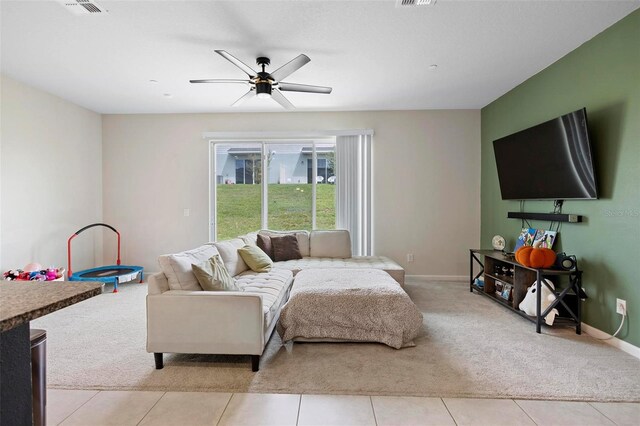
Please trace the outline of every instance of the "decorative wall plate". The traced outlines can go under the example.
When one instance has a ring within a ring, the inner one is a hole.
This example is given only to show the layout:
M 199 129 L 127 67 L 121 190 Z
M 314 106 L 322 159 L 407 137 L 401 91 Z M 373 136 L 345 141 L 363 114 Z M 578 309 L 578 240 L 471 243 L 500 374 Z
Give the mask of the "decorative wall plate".
M 504 250 L 505 246 L 505 240 L 502 236 L 498 235 L 495 235 L 492 239 L 492 245 L 495 250 Z

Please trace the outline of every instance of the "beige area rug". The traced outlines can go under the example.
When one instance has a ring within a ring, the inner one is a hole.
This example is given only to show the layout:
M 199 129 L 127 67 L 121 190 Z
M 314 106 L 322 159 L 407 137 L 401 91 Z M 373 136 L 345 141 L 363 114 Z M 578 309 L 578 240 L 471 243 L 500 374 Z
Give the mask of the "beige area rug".
M 397 350 L 376 343 L 302 343 L 282 345 L 277 333 L 273 335 L 261 360 L 259 373 L 251 373 L 249 358 L 244 356 L 165 355 L 165 369 L 155 371 L 153 356 L 145 351 L 145 284 L 121 284 L 119 294 L 106 293 L 32 322 L 32 327 L 46 329 L 48 336 L 48 383 L 50 387 L 70 389 L 257 392 L 338 394 L 400 395 L 616 401 L 640 401 L 640 360 L 586 335 L 578 336 L 569 328 L 543 328 L 543 334 L 535 334 L 535 325 L 479 295 L 470 293 L 465 283 L 428 283 L 408 282 L 406 289 L 424 315 L 424 331 L 416 341 L 416 347 Z

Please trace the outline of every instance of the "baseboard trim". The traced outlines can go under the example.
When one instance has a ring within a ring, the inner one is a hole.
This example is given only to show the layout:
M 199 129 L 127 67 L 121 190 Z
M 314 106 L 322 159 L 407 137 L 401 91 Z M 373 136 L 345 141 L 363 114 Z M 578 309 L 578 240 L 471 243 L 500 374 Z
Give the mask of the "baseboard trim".
M 464 281 L 468 282 L 470 276 L 466 275 L 410 275 L 406 275 L 405 278 L 414 280 L 427 282 L 430 281 L 436 281 L 457 282 Z
M 615 347 L 635 357 L 636 358 L 640 359 L 640 347 L 639 347 L 617 338 L 618 337 L 614 337 L 607 340 L 602 340 L 603 342 Z M 581 326 L 583 331 L 593 337 L 597 339 L 602 339 L 612 336 L 605 332 L 587 324 L 583 322 Z

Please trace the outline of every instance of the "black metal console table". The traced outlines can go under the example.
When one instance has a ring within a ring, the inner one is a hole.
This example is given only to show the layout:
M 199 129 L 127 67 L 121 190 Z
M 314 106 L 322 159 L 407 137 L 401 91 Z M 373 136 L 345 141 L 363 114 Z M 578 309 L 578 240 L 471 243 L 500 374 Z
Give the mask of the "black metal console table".
M 543 320 L 552 309 L 562 307 L 567 315 L 555 318 L 559 322 L 568 322 L 575 326 L 576 334 L 581 334 L 581 298 L 586 297 L 581 288 L 582 271 L 577 269 L 571 270 L 539 269 L 523 266 L 512 257 L 500 251 L 490 250 L 470 249 L 470 291 L 476 290 L 480 294 L 497 302 L 536 324 L 536 332 L 540 333 Z M 529 316 L 519 309 L 519 305 L 525 296 L 528 289 L 534 282 L 536 286 L 536 316 Z M 541 313 L 541 291 L 543 284 L 555 294 L 557 298 Z M 508 300 L 495 294 L 496 281 L 513 285 L 511 296 Z M 568 277 L 569 283 L 565 288 L 560 287 L 558 278 L 555 291 L 544 279 L 550 277 L 563 277 Z M 482 275 L 484 276 L 484 287 L 479 287 L 476 283 L 476 279 Z M 480 272 L 474 275 L 474 262 L 480 266 Z M 496 270 L 507 268 L 507 274 L 496 274 Z M 569 302 L 571 298 L 573 303 Z

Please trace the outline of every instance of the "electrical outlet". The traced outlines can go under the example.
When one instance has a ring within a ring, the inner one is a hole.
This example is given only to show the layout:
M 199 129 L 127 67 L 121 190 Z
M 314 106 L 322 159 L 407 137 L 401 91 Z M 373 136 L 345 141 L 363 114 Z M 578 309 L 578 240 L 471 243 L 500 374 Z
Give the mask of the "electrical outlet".
M 617 313 L 622 315 L 626 315 L 626 300 L 618 299 L 616 299 L 616 311 Z
M 413 262 L 414 260 L 414 254 L 410 253 L 406 255 L 407 262 Z
M 190 215 L 190 209 L 186 208 L 184 209 L 183 210 L 183 216 L 185 217 L 189 217 Z

